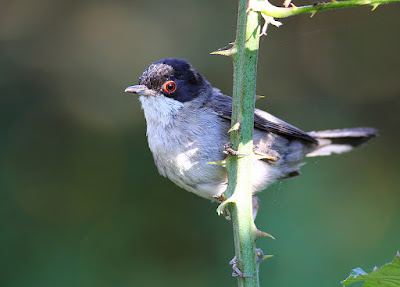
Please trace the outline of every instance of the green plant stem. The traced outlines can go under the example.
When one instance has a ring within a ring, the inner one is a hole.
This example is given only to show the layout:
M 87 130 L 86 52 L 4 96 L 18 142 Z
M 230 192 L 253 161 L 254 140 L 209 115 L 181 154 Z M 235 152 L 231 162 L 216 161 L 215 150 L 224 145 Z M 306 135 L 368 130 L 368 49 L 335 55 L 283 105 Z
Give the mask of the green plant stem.
M 311 6 L 284 8 L 277 7 L 264 0 L 239 0 L 236 41 L 232 48 L 212 53 L 233 57 L 234 68 L 233 103 L 231 141 L 233 149 L 243 156 L 228 156 L 226 163 L 229 180 L 229 184 L 225 194 L 228 199 L 221 204 L 217 210 L 219 214 L 229 205 L 231 209 L 231 215 L 233 226 L 236 262 L 235 264 L 242 276 L 238 276 L 238 287 L 259 287 L 259 273 L 255 245 L 256 239 L 260 236 L 269 236 L 268 234 L 258 231 L 253 220 L 251 180 L 252 176 L 253 146 L 254 111 L 255 103 L 257 66 L 260 32 L 260 18 L 262 14 L 266 22 L 271 24 L 280 25 L 270 17 L 283 18 L 304 13 L 314 14 L 318 11 L 339 8 L 366 5 L 372 5 L 374 9 L 380 4 L 400 1 L 400 0 L 365 0 L 333 1 L 329 3 L 319 2 Z
M 327 2 L 323 1 L 316 1 L 314 5 L 295 7 L 297 6 L 293 6 L 289 8 L 279 7 L 273 5 L 268 1 L 262 1 L 250 0 L 251 4 L 250 5 L 252 10 L 255 11 L 260 12 L 268 16 L 276 18 L 284 18 L 300 14 L 309 13 L 313 15 L 317 12 L 320 11 L 330 10 L 340 8 L 352 7 L 369 5 L 373 7 L 373 10 L 381 4 L 385 4 L 397 2 L 400 2 L 400 0 L 360 0 L 338 1 Z
M 254 224 L 252 212 L 252 200 L 251 183 L 253 152 L 254 100 L 256 88 L 256 76 L 259 41 L 260 27 L 259 23 L 260 17 L 259 13 L 251 11 L 246 14 L 248 2 L 247 0 L 239 0 L 239 6 L 236 41 L 231 54 L 234 64 L 233 108 L 232 119 L 232 126 L 239 122 L 239 128 L 231 132 L 231 140 L 233 148 L 240 153 L 248 156 L 230 156 L 227 160 L 227 166 L 229 177 L 229 186 L 226 194 L 232 204 L 231 213 L 233 228 L 237 266 L 246 275 L 253 275 L 252 277 L 246 278 L 238 276 L 238 285 L 244 287 L 259 286 L 258 271 L 258 265 L 255 254 L 256 228 Z

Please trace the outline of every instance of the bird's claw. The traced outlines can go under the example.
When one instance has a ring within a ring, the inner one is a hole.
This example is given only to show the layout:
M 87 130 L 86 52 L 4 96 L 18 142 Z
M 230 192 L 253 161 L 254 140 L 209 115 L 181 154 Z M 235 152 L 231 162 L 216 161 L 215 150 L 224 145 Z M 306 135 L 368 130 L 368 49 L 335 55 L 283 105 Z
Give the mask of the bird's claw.
M 263 249 L 257 248 L 256 250 L 256 254 L 258 258 L 257 261 L 257 263 L 259 263 L 263 260 L 264 254 L 262 250 Z
M 224 194 L 219 197 L 215 199 L 220 202 L 220 204 L 217 209 L 217 214 L 220 215 L 222 214 L 227 220 L 231 220 L 231 215 L 229 209 L 228 210 L 229 205 L 234 203 L 234 199 L 233 196 L 227 199 L 225 195 Z
M 263 260 L 273 257 L 273 255 L 264 255 L 263 251 L 259 248 L 256 248 L 255 250 L 256 252 L 257 258 L 258 256 L 257 263 L 261 263 Z
M 256 274 L 248 275 L 247 275 L 240 270 L 238 266 L 238 261 L 236 259 L 236 255 L 229 263 L 231 266 L 232 264 L 233 273 L 232 271 L 232 276 L 235 277 L 249 278 L 253 277 Z

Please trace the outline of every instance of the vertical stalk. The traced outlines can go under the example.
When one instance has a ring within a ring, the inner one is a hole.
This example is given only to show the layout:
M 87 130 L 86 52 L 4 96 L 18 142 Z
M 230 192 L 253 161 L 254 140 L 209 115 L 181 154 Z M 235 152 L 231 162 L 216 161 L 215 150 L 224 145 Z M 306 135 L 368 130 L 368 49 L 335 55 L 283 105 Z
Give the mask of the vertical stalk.
M 258 269 L 255 252 L 256 230 L 253 219 L 252 212 L 252 202 L 251 183 L 253 152 L 254 102 L 254 97 L 256 89 L 256 77 L 258 53 L 260 28 L 259 22 L 260 18 L 259 14 L 252 11 L 246 12 L 248 4 L 248 0 L 239 0 L 238 16 L 236 41 L 231 55 L 233 59 L 234 65 L 233 105 L 232 122 L 232 126 L 239 122 L 239 129 L 236 129 L 231 132 L 231 141 L 234 149 L 241 154 L 249 155 L 241 157 L 230 156 L 227 160 L 227 166 L 229 178 L 229 185 L 226 195 L 231 198 L 232 205 L 231 214 L 233 224 L 233 228 L 237 266 L 245 275 L 254 275 L 251 277 L 244 277 L 238 276 L 238 286 L 259 286 Z

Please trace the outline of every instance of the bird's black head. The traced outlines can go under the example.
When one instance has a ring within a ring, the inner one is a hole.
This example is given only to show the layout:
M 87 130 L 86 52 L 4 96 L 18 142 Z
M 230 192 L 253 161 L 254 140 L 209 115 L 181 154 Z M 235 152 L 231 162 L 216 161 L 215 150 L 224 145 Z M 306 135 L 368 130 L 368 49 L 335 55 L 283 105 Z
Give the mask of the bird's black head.
M 169 97 L 181 102 L 184 102 L 192 100 L 198 96 L 199 94 L 211 89 L 210 85 L 202 75 L 194 69 L 192 67 L 187 61 L 179 59 L 169 58 L 167 59 L 161 60 L 149 66 L 142 75 L 139 80 L 139 84 L 144 86 L 153 91 L 164 94 L 164 96 Z

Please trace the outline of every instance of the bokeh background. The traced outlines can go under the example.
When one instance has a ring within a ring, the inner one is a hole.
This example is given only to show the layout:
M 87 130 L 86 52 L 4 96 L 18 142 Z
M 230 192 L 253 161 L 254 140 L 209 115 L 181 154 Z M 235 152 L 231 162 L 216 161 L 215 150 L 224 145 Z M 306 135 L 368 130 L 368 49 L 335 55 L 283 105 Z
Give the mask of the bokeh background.
M 233 1 L 128 1 L 2 0 L 0 7 L 0 286 L 22 287 L 49 286 L 236 286 L 228 261 L 234 256 L 231 223 L 216 215 L 216 205 L 182 190 L 158 174 L 147 145 L 145 121 L 137 97 L 122 92 L 127 85 L 135 84 L 148 64 L 169 56 L 188 59 L 213 84 L 229 95 L 232 89 L 232 65 L 229 58 L 208 54 L 235 39 L 237 2 Z M 370 13 L 370 7 L 348 9 L 284 19 L 281 28 L 269 27 L 268 36 L 261 39 L 257 93 L 266 96 L 256 105 L 305 130 L 368 126 L 379 128 L 381 135 L 367 146 L 348 154 L 326 158 L 308 158 L 302 176 L 275 184 L 260 195 L 262 205 L 257 220 L 259 228 L 274 235 L 277 240 L 263 239 L 257 245 L 274 257 L 261 265 L 261 286 L 339 286 L 351 269 L 359 266 L 368 271 L 391 260 L 400 246 L 399 134 L 400 106 L 400 5 L 386 5 Z

